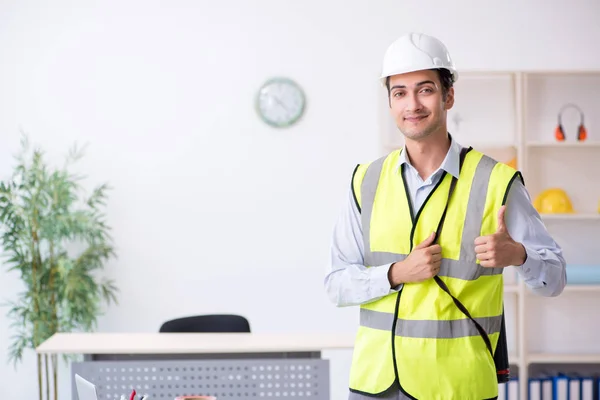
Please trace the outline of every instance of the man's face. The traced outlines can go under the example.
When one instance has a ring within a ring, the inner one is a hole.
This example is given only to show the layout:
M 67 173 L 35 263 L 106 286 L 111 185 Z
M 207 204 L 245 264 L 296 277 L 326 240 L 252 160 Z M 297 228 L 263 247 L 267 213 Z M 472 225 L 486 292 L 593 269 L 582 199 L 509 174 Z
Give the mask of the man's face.
M 446 122 L 447 110 L 452 107 L 454 100 L 454 92 L 452 87 L 444 100 L 442 93 L 442 88 L 437 71 L 423 70 L 390 77 L 390 111 L 399 129 L 406 137 L 417 141 L 439 132 L 446 134 Z

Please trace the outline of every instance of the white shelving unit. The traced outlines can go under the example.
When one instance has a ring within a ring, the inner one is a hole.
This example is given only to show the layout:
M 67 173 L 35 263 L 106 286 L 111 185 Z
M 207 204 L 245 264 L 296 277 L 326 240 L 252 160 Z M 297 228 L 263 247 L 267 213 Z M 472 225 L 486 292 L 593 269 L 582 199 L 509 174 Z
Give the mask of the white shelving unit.
M 533 201 L 543 190 L 554 187 L 565 189 L 576 211 L 572 214 L 542 214 L 544 224 L 563 250 L 569 275 L 569 265 L 600 265 L 596 255 L 600 236 L 600 71 L 462 71 L 455 87 L 455 106 L 448 114 L 448 130 L 463 145 L 469 145 L 500 161 L 510 162 L 514 157 Z M 517 367 L 521 400 L 527 399 L 529 373 L 554 365 L 588 365 L 600 372 L 600 341 L 596 332 L 600 331 L 600 315 L 596 305 L 600 299 L 600 284 L 577 284 L 569 283 L 561 295 L 553 298 L 536 295 L 518 278 L 515 268 L 507 268 L 505 272 L 505 301 L 507 324 L 507 335 L 511 365 Z M 402 134 L 398 130 L 388 112 L 387 98 L 382 92 L 380 124 L 382 155 L 403 146 Z M 579 116 L 574 110 L 566 110 L 561 117 L 567 141 L 559 142 L 554 137 L 560 108 L 567 103 L 575 103 L 583 110 L 588 137 L 583 143 L 576 140 Z

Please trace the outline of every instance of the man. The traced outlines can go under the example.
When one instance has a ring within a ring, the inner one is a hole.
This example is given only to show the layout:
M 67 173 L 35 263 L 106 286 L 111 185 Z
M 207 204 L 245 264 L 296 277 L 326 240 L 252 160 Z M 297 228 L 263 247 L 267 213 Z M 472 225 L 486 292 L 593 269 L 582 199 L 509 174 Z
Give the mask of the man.
M 357 333 L 350 378 L 350 400 L 375 397 L 387 399 L 440 399 L 479 400 L 497 398 L 498 380 L 494 356 L 503 326 L 503 270 L 512 265 L 532 291 L 543 296 L 558 296 L 566 284 L 565 261 L 560 248 L 549 235 L 532 204 L 518 171 L 473 149 L 461 147 L 447 131 L 447 113 L 454 103 L 454 83 L 459 77 L 445 45 L 431 36 L 411 33 L 393 42 L 384 56 L 382 80 L 387 89 L 390 111 L 405 139 L 403 148 L 373 162 L 357 166 L 353 174 L 348 201 L 334 229 L 331 268 L 324 280 L 328 296 L 336 306 L 360 306 L 360 325 Z

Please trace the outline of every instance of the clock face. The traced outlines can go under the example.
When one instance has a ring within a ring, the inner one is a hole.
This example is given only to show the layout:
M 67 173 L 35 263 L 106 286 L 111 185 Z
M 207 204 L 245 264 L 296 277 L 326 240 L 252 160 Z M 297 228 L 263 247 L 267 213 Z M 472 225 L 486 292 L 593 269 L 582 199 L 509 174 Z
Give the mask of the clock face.
M 305 106 L 305 96 L 301 88 L 292 80 L 285 78 L 273 78 L 266 82 L 261 88 L 257 97 L 257 110 L 262 119 L 268 124 L 275 127 L 284 127 L 292 125 L 302 116 Z

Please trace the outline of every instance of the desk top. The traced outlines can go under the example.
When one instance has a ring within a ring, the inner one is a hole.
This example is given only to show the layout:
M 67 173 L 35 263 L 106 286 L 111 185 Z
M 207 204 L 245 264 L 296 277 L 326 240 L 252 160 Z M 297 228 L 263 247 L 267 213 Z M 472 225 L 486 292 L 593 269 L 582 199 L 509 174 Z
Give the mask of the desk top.
M 352 349 L 354 345 L 354 335 L 334 333 L 324 334 L 307 334 L 225 333 L 57 333 L 36 348 L 36 352 L 42 354 L 155 354 L 232 353 L 291 352 L 309 352 L 333 349 Z

